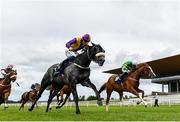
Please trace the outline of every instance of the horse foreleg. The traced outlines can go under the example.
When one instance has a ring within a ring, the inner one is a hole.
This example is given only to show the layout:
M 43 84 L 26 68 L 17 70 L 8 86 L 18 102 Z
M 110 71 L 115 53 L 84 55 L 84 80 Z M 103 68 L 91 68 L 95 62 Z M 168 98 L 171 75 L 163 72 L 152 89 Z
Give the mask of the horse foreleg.
M 6 93 L 5 95 L 4 93 L 4 109 L 6 110 L 8 107 L 8 103 L 7 105 L 9 94 L 10 93 Z
M 144 101 L 143 97 L 144 99 L 144 91 L 138 88 L 136 90 L 138 91 L 139 95 L 139 97 L 145 106 L 146 107 L 147 107 L 147 103 L 148 102 Z
M 60 93 L 58 91 L 57 98 L 57 103 L 61 102 L 60 101 L 59 98 L 60 94 L 59 96 Z
M 78 103 L 78 96 L 76 88 L 76 84 L 72 84 L 71 86 L 72 88 L 72 92 L 74 99 L 76 107 L 76 114 L 80 114 L 80 111 Z
M 39 92 L 37 96 L 37 98 L 29 109 L 29 111 L 32 111 L 33 110 L 36 103 L 39 99 L 41 96 L 43 92 L 43 91 L 51 84 L 47 82 L 46 84 L 42 85 L 41 86 Z
M 113 90 L 109 88 L 106 90 L 107 95 L 106 104 L 106 111 L 109 111 L 108 106 L 109 108 L 109 103 L 110 97 L 112 93 Z
M 97 100 L 97 104 L 101 106 L 102 105 L 102 101 L 99 93 L 96 87 L 90 80 L 90 79 L 86 82 L 84 82 L 86 83 L 82 85 L 92 88 L 96 95 L 98 102 Z
M 57 109 L 62 108 L 60 106 L 63 101 L 64 101 L 63 98 L 64 92 L 62 91 L 60 92 L 61 100 L 59 102 L 57 107 L 55 108 Z
M 67 94 L 63 102 L 59 107 L 59 108 L 63 107 L 70 95 L 70 94 L 71 93 Z
M 133 93 L 135 95 L 141 99 L 141 103 L 142 101 L 145 105 L 146 107 L 147 104 L 148 103 L 143 100 L 143 93 L 138 91 L 140 91 L 140 89 L 136 89 L 132 88 L 128 90 L 130 91 L 129 92 Z
M 47 104 L 46 112 L 48 112 L 50 104 L 51 103 L 53 98 L 57 95 L 58 91 L 59 90 L 54 90 L 49 96 L 49 98 Z

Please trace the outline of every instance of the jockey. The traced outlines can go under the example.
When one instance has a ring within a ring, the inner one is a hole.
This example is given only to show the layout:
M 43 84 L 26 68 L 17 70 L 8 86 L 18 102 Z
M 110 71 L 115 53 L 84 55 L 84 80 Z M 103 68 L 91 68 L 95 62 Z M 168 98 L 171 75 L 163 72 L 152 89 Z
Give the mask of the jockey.
M 66 52 L 67 59 L 66 59 L 61 63 L 59 65 L 55 70 L 54 75 L 55 76 L 63 74 L 63 72 L 65 68 L 68 63 L 73 61 L 77 55 L 78 55 L 80 54 L 76 51 L 78 51 L 82 49 L 89 47 L 89 43 L 91 40 L 90 35 L 88 34 L 86 34 L 81 37 L 77 37 L 73 39 L 66 43 L 66 46 L 68 49 Z M 74 55 L 71 54 L 73 53 Z M 52 81 L 52 78 L 51 79 Z
M 0 79 L 4 79 L 7 74 L 11 71 L 12 71 L 12 70 L 14 66 L 10 64 L 4 69 L 1 69 L 1 75 Z
M 131 61 L 127 61 L 124 63 L 123 64 L 121 68 L 123 73 L 122 74 L 121 76 L 119 73 L 118 77 L 119 77 L 117 81 L 119 83 L 124 83 L 122 82 L 126 79 L 124 78 L 127 78 L 128 74 L 135 68 L 136 68 L 136 64 Z

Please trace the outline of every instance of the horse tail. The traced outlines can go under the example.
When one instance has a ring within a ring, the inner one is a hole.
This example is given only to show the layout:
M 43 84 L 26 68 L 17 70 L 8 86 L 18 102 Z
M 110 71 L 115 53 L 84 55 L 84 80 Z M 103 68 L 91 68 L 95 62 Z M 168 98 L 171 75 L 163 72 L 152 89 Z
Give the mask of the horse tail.
M 22 103 L 23 99 L 22 96 L 21 99 L 17 102 Z
M 98 90 L 99 95 L 104 89 L 105 91 L 106 85 L 106 83 L 104 83 L 101 87 L 99 91 Z

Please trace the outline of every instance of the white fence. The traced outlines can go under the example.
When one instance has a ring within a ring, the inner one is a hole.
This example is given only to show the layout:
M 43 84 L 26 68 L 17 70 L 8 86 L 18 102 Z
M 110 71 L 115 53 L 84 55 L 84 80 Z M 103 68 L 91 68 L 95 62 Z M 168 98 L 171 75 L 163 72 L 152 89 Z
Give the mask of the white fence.
M 166 95 L 158 96 L 159 105 L 170 105 L 168 106 L 175 105 L 180 105 L 180 94 L 175 94 L 177 95 Z M 136 98 L 133 98 L 129 99 L 125 99 L 121 102 L 118 100 L 110 100 L 109 105 L 116 106 L 114 105 L 123 106 L 136 106 L 138 101 L 140 101 L 140 99 Z M 92 100 L 94 101 L 79 101 L 79 106 L 98 106 L 96 100 Z M 153 106 L 155 100 L 153 96 L 148 96 L 150 97 L 145 97 L 144 99 L 148 104 L 149 106 Z M 70 106 L 70 107 L 75 105 L 74 102 L 68 102 L 63 106 Z M 46 106 L 47 102 L 40 102 L 39 101 L 38 106 Z M 51 106 L 57 106 L 57 103 L 52 101 Z M 21 105 L 18 103 L 16 104 L 8 104 L 10 105 L 17 106 Z M 30 106 L 31 104 L 32 103 L 27 103 L 26 106 Z M 103 105 L 105 105 L 105 100 L 103 100 Z

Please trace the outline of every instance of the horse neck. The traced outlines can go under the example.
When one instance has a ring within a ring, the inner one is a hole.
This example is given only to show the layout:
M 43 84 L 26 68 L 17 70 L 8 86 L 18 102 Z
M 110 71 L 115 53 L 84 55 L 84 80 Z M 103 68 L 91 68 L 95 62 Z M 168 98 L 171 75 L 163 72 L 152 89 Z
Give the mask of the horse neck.
M 89 66 L 91 62 L 91 61 L 88 56 L 87 52 L 85 52 L 77 56 L 74 62 L 75 63 L 83 67 L 89 67 Z
M 0 84 L 5 85 L 9 85 L 11 81 L 7 78 L 9 77 L 6 77 L 5 80 L 4 78 Z
M 144 67 L 140 67 L 140 68 L 136 70 L 130 74 L 130 77 L 137 80 L 138 82 L 141 77 L 142 71 Z
M 31 91 L 35 94 L 37 91 L 38 90 L 34 89 Z

